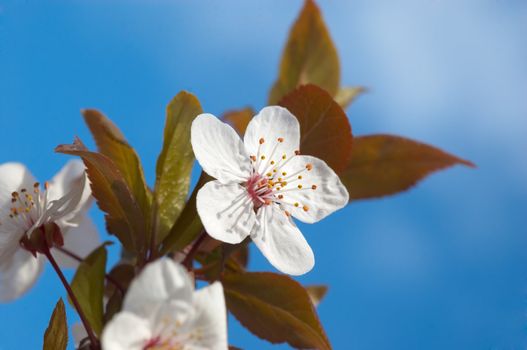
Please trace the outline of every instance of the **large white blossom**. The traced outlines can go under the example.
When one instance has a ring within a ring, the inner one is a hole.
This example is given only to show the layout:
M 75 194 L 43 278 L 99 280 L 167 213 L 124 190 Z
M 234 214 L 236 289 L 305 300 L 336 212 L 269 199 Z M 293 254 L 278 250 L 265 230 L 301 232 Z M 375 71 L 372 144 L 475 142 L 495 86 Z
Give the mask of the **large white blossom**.
M 134 279 L 125 297 L 122 310 L 112 318 L 103 331 L 102 336 L 102 345 L 104 350 L 162 350 L 166 349 L 183 350 L 228 350 L 227 337 L 226 310 L 222 285 L 218 281 L 199 290 L 194 291 L 194 283 L 183 266 L 169 259 L 160 259 L 146 266 L 139 276 Z
M 44 260 L 42 256 L 23 248 L 24 240 L 29 239 L 34 231 L 48 224 L 56 224 L 62 233 L 60 238 L 64 243 L 63 248 L 79 257 L 84 257 L 98 245 L 99 239 L 97 231 L 92 221 L 87 215 L 87 211 L 90 204 L 91 193 L 82 162 L 75 160 L 67 163 L 53 179 L 42 187 L 24 165 L 17 163 L 7 163 L 0 165 L 0 301 L 10 301 L 24 294 L 34 283 L 42 270 Z M 51 252 L 61 267 L 74 267 L 78 264 L 76 260 L 52 247 Z
M 349 198 L 348 192 L 336 174 L 324 161 L 314 157 L 300 154 L 300 128 L 298 120 L 286 108 L 271 106 L 262 109 L 249 123 L 243 141 L 231 127 L 210 114 L 201 114 L 193 122 L 191 132 L 191 142 L 196 157 L 205 172 L 218 180 L 208 182 L 199 191 L 197 197 L 197 209 L 206 231 L 215 239 L 232 244 L 239 243 L 249 235 L 271 264 L 284 273 L 298 275 L 308 272 L 314 265 L 314 254 L 290 216 L 307 223 L 314 223 L 346 205 Z

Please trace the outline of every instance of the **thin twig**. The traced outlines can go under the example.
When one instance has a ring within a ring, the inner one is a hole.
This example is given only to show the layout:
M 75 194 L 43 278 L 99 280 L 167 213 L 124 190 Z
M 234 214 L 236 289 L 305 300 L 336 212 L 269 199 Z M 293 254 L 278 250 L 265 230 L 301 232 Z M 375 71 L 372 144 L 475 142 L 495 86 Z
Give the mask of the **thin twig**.
M 192 263 L 194 256 L 197 252 L 199 248 L 199 247 L 203 242 L 207 236 L 207 233 L 203 230 L 201 234 L 195 242 L 186 256 L 182 263 L 189 271 L 192 267 Z
M 68 294 L 70 299 L 74 305 L 77 311 L 90 340 L 92 350 L 99 350 L 100 346 L 99 342 L 81 307 L 71 287 L 63 274 L 54 258 L 50 251 L 48 247 L 44 254 L 50 262 L 58 276 L 65 288 Z

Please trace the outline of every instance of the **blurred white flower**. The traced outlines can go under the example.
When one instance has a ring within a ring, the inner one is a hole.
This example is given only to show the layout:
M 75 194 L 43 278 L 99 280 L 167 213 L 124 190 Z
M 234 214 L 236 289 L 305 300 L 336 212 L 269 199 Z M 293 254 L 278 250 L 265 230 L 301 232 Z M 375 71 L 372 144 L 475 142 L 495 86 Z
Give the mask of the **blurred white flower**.
M 22 295 L 33 285 L 42 270 L 43 264 L 43 257 L 37 254 L 31 238 L 36 230 L 46 231 L 46 225 L 55 225 L 61 230 L 55 232 L 52 238 L 56 246 L 60 246 L 80 257 L 84 257 L 99 244 L 98 232 L 86 213 L 91 201 L 91 193 L 81 161 L 69 161 L 54 178 L 41 189 L 40 185 L 24 165 L 17 163 L 7 163 L 0 165 L 0 301 L 10 301 Z M 75 267 L 78 262 L 53 247 L 51 252 L 61 267 Z
M 194 284 L 185 268 L 169 259 L 160 259 L 146 266 L 139 276 L 134 279 L 125 297 L 122 310 L 107 324 L 102 334 L 102 344 L 104 350 L 154 350 L 169 349 L 192 350 L 224 350 L 228 349 L 227 342 L 226 309 L 221 282 L 216 282 L 195 292 Z
M 284 273 L 299 275 L 308 272 L 314 265 L 314 254 L 290 216 L 307 223 L 314 223 L 346 205 L 349 198 L 348 192 L 332 169 L 323 161 L 312 156 L 300 155 L 300 128 L 298 120 L 286 108 L 271 106 L 263 109 L 251 121 L 247 127 L 243 142 L 231 127 L 210 114 L 201 114 L 193 122 L 191 132 L 191 142 L 196 157 L 205 172 L 218 180 L 206 183 L 199 191 L 197 197 L 197 209 L 206 231 L 215 239 L 232 244 L 239 243 L 249 235 L 271 264 Z

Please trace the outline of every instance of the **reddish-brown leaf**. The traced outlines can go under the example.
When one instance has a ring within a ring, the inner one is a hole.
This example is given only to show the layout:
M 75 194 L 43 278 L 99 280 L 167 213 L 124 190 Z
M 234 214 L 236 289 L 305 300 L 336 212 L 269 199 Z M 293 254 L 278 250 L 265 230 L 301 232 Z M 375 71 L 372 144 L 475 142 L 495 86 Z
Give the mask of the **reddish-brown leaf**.
M 145 218 L 149 218 L 150 208 L 150 193 L 145 180 L 141 163 L 139 157 L 131 145 L 130 146 L 122 133 L 114 123 L 99 111 L 91 109 L 81 111 L 97 145 L 99 152 L 111 159 L 122 175 L 133 194 L 135 199 L 142 209 Z
M 320 10 L 313 0 L 306 0 L 303 8 L 298 18 L 292 27 L 281 59 L 279 76 L 270 93 L 269 100 L 270 105 L 276 104 L 280 99 L 301 84 L 313 83 L 323 88 L 333 96 L 337 93 L 340 83 L 340 66 L 337 52 L 321 14 Z
M 282 343 L 286 342 L 294 348 L 327 350 L 332 348 L 321 325 L 308 293 L 299 283 L 287 276 L 266 272 L 261 273 L 251 272 L 243 273 L 226 273 L 222 279 L 228 308 L 240 322 L 254 334 L 273 343 Z
M 390 195 L 407 190 L 431 173 L 458 164 L 474 167 L 474 164 L 431 146 L 402 137 L 389 135 L 369 135 L 369 136 L 354 137 L 352 158 L 346 170 L 340 174 L 341 179 L 346 186 L 350 194 L 350 199 L 363 199 L 379 197 Z
M 144 245 L 145 233 L 145 223 L 142 212 L 138 204 L 135 200 L 123 176 L 115 165 L 109 158 L 102 154 L 89 151 L 77 137 L 72 145 L 60 145 L 55 150 L 56 152 L 78 156 L 82 158 L 86 166 L 88 175 L 91 185 L 93 195 L 97 201 L 100 209 L 106 213 L 105 217 L 108 231 L 116 235 L 128 251 L 135 252 Z
M 248 124 L 252 118 L 255 114 L 252 108 L 248 107 L 243 109 L 227 111 L 223 116 L 222 119 L 230 125 L 237 131 L 239 135 L 243 136 Z
M 301 127 L 301 142 L 300 151 L 304 154 L 315 156 L 322 159 L 334 170 L 338 173 L 346 168 L 350 158 L 352 149 L 352 133 L 351 126 L 346 115 L 342 109 L 326 91 L 312 84 L 308 84 L 300 87 L 289 94 L 280 101 L 280 105 L 285 107 L 296 116 L 300 123 Z

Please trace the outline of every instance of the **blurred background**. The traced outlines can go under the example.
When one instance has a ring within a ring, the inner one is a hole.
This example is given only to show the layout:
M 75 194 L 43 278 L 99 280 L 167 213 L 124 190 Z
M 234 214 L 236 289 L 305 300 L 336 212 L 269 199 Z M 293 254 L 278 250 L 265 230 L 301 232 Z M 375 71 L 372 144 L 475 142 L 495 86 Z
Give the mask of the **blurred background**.
M 330 284 L 330 291 L 319 307 L 320 315 L 335 349 L 523 349 L 527 347 L 527 180 L 527 45 L 527 2 L 518 0 L 423 0 L 409 1 L 336 0 L 319 2 L 340 54 L 344 85 L 364 85 L 371 90 L 347 110 L 355 135 L 382 132 L 398 134 L 431 144 L 477 163 L 477 170 L 458 167 L 432 176 L 408 193 L 379 200 L 356 202 L 318 224 L 301 226 L 318 259 L 313 271 L 299 280 L 304 283 Z M 276 77 L 279 59 L 290 27 L 302 7 L 302 1 L 83 1 L 0 1 L 0 162 L 19 161 L 26 164 L 41 181 L 50 178 L 69 158 L 52 152 L 57 144 L 71 142 L 76 134 L 93 148 L 93 142 L 79 114 L 80 108 L 98 107 L 117 123 L 141 156 L 149 183 L 153 183 L 155 162 L 161 146 L 166 104 L 182 88 L 197 94 L 206 112 L 219 114 L 228 109 L 247 106 L 264 107 L 269 88 Z M 17 302 L 0 306 L 0 350 L 41 348 L 42 336 L 57 298 L 66 295 L 49 265 L 34 289 Z M 275 347 L 250 335 L 231 317 L 229 343 L 245 349 L 270 349 Z M 272 269 L 257 250 L 252 250 L 251 269 Z M 103 233 L 102 215 L 96 208 L 91 212 Z M 70 324 L 75 318 L 73 311 L 68 312 Z

